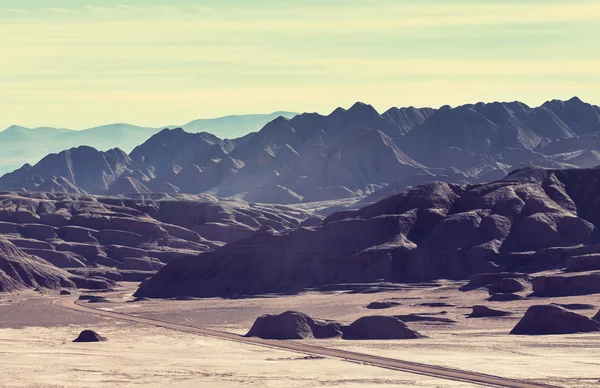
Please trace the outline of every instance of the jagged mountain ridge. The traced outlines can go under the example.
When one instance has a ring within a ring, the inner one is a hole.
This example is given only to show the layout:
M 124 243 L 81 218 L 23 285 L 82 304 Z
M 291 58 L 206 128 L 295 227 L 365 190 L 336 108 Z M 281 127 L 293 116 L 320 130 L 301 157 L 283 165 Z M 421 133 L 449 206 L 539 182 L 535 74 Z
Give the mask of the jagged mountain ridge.
M 117 175 L 96 167 L 91 176 L 108 176 L 101 185 L 81 187 L 73 178 L 73 174 L 61 175 L 61 170 L 53 167 L 27 167 L 10 179 L 0 178 L 0 189 L 24 188 L 38 191 L 56 187 L 56 191 L 74 192 L 80 190 L 95 194 L 120 194 L 158 192 L 195 194 L 208 191 L 222 197 L 242 195 L 249 201 L 285 204 L 362 197 L 393 184 L 396 191 L 413 184 L 436 179 L 460 183 L 487 181 L 502 178 L 512 169 L 535 165 L 552 168 L 594 167 L 600 159 L 597 137 L 600 130 L 600 108 L 573 98 L 567 101 L 552 100 L 534 109 L 520 102 L 468 104 L 454 108 L 446 106 L 439 109 L 393 108 L 380 115 L 371 105 L 357 103 L 348 109 L 338 108 L 328 115 L 305 113 L 289 119 L 280 116 L 267 124 L 259 132 L 234 140 L 223 140 L 209 133 L 192 134 L 180 129 L 164 129 L 133 150 Z M 68 188 L 60 188 L 66 178 Z
M 101 151 L 105 151 L 115 148 L 119 148 L 129 153 L 137 146 L 165 127 L 151 127 L 139 126 L 123 123 L 117 123 L 80 130 L 46 127 L 30 128 L 14 125 L 0 132 L 0 172 L 4 173 L 15 169 L 26 163 L 34 164 L 50 153 L 57 153 L 64 150 L 83 145 L 89 146 Z M 281 111 L 267 114 L 234 115 L 209 119 L 199 119 L 180 126 L 190 133 L 209 132 L 220 134 L 226 134 L 230 137 L 242 136 L 250 132 L 258 131 L 268 122 L 280 116 L 293 117 L 297 113 Z

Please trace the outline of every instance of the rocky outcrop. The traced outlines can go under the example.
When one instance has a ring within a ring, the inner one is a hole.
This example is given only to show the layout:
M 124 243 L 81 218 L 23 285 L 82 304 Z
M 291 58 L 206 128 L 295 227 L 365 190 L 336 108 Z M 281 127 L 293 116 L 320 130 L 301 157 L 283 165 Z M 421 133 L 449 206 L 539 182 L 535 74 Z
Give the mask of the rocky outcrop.
M 592 272 L 569 274 L 562 274 L 543 276 L 538 276 L 534 277 L 532 282 L 533 288 L 533 293 L 537 296 L 549 297 L 593 294 L 600 293 L 600 271 Z
M 506 293 L 497 293 L 492 295 L 486 300 L 490 301 L 497 302 L 506 302 L 525 299 L 524 297 L 516 294 Z
M 514 273 L 501 272 L 497 273 L 480 273 L 474 274 L 469 277 L 469 282 L 461 288 L 462 291 L 466 291 L 486 286 L 489 286 L 498 282 L 508 279 L 528 279 L 530 275 L 522 273 Z
M 73 342 L 102 342 L 107 341 L 107 338 L 100 335 L 94 331 L 90 330 L 83 330 L 79 335 Z
M 388 301 L 375 301 L 370 303 L 365 307 L 368 309 L 387 309 L 401 305 L 402 304 L 398 302 Z
M 58 192 L 79 194 L 83 192 L 94 193 L 101 193 L 107 190 L 112 183 L 126 170 L 131 163 L 129 156 L 121 150 L 116 148 L 105 152 L 99 151 L 89 146 L 82 146 L 54 154 L 50 154 L 33 166 L 27 164 L 20 169 L 0 177 L 0 189 L 8 190 L 13 189 L 23 189 L 30 191 Z
M 411 329 L 403 322 L 399 318 L 384 316 L 368 316 L 357 319 L 343 330 L 343 339 L 354 340 L 375 340 L 398 339 L 414 339 L 423 337 L 421 334 Z
M 496 309 L 481 305 L 476 305 L 472 307 L 472 312 L 469 316 L 469 318 L 497 317 L 511 315 L 512 313 L 507 311 Z
M 524 316 L 509 334 L 530 335 L 569 334 L 600 331 L 600 322 L 591 319 L 556 305 L 535 305 L 528 308 Z
M 265 230 L 233 242 L 201 257 L 179 260 L 168 265 L 138 291 L 140 296 L 169 297 L 181 295 L 202 296 L 224 296 L 287 292 L 329 284 L 386 281 L 426 281 L 445 278 L 458 280 L 473 276 L 463 290 L 491 285 L 492 292 L 509 293 L 524 291 L 529 275 L 511 270 L 520 269 L 532 272 L 563 267 L 568 257 L 599 250 L 600 234 L 594 223 L 600 222 L 593 203 L 600 194 L 600 185 L 589 184 L 600 177 L 600 169 L 563 170 L 524 169 L 513 173 L 501 181 L 476 185 L 462 185 L 434 182 L 419 186 L 360 209 L 334 213 L 317 225 L 284 231 Z M 594 275 L 571 274 L 564 277 L 569 283 L 568 289 L 589 279 L 585 292 L 592 292 L 598 282 L 593 282 Z M 540 278 L 534 281 L 534 292 L 550 296 L 548 289 Z M 181 281 L 181 273 L 194 274 Z
M 211 238 L 233 241 L 267 227 L 282 231 L 297 227 L 310 216 L 307 212 L 282 206 L 249 204 L 242 201 L 222 201 L 212 197 L 196 197 L 130 196 L 121 198 L 54 193 L 0 193 L 0 220 L 0 231 L 2 238 L 19 248 L 27 256 L 36 257 L 45 264 L 65 269 L 74 275 L 73 281 L 79 286 L 94 288 L 108 288 L 111 284 L 102 282 L 98 277 L 111 281 L 143 281 L 173 259 L 210 251 L 223 245 L 224 241 L 215 241 Z M 204 233 L 206 224 L 219 224 L 220 234 Z M 238 230 L 243 230 L 245 234 L 239 237 Z M 85 282 L 84 277 L 96 278 Z
M 490 295 L 501 293 L 506 294 L 520 292 L 525 290 L 528 285 L 525 281 L 513 278 L 504 278 L 488 287 L 488 291 Z
M 35 256 L 27 254 L 5 239 L 0 238 L 0 292 L 8 292 L 28 288 L 42 288 L 57 289 L 63 287 L 74 287 L 75 285 L 70 279 L 70 274 L 52 265 L 46 261 Z
M 337 323 L 318 321 L 313 319 L 307 315 L 300 312 L 292 311 L 288 311 L 278 315 L 264 315 L 256 319 L 251 329 L 246 335 L 246 337 L 257 337 L 265 339 L 286 340 L 320 338 L 331 338 L 341 336 L 341 325 Z

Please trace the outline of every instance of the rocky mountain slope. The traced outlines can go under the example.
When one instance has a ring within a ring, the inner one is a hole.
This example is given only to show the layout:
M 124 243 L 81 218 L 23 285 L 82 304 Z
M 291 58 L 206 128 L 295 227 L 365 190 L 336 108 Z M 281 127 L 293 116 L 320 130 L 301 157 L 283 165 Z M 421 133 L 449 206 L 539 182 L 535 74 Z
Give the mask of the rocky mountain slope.
M 531 273 L 553 270 L 559 272 L 534 278 L 533 291 L 545 296 L 565 292 L 571 294 L 599 292 L 596 270 L 600 270 L 600 237 L 599 226 L 600 169 L 573 169 L 561 170 L 526 168 L 512 173 L 504 179 L 486 184 L 464 185 L 434 182 L 421 185 L 357 210 L 332 214 L 321 223 L 288 231 L 263 230 L 201 256 L 184 258 L 171 262 L 156 275 L 142 284 L 136 295 L 153 297 L 190 296 L 231 296 L 294 292 L 301 289 L 339 283 L 359 283 L 381 281 L 426 281 L 436 279 L 466 279 L 470 274 L 520 270 Z
M 434 180 L 464 184 L 491 181 L 502 178 L 511 170 L 533 165 L 550 168 L 590 167 L 600 164 L 600 108 L 574 98 L 567 101 L 552 100 L 535 109 L 519 102 L 465 105 L 453 108 L 446 106 L 439 109 L 393 108 L 380 115 L 374 108 L 358 102 L 348 109 L 338 108 L 328 115 L 305 113 L 291 118 L 277 117 L 257 132 L 234 140 L 223 140 L 207 132 L 190 133 L 181 128 L 161 130 L 127 155 L 118 149 L 103 152 L 84 147 L 48 156 L 33 167 L 28 165 L 0 179 L 0 190 L 52 191 L 112 195 L 138 193 L 210 193 L 222 197 L 239 196 L 250 202 L 289 204 L 345 199 L 361 199 L 374 193 L 368 201 L 375 201 L 410 186 Z M 85 155 L 85 160 L 99 160 L 91 163 L 77 160 L 76 155 Z M 200 129 L 203 122 L 197 122 L 191 128 Z
M 140 281 L 153 274 L 171 260 L 181 257 L 203 253 L 248 236 L 263 228 L 282 231 L 297 228 L 302 222 L 310 221 L 310 214 L 299 210 L 280 206 L 249 204 L 242 201 L 224 201 L 208 196 L 168 196 L 162 195 L 126 198 L 99 197 L 79 194 L 45 193 L 25 193 L 21 194 L 0 194 L 0 290 L 10 290 L 27 286 L 38 287 L 76 286 L 87 288 L 108 288 L 114 280 Z
M 0 292 L 9 292 L 29 288 L 49 288 L 53 289 L 61 287 L 73 287 L 76 285 L 69 278 L 72 276 L 68 273 L 35 256 L 27 254 L 10 242 L 0 238 Z
M 78 131 L 67 129 L 46 127 L 30 128 L 14 125 L 0 132 L 0 173 L 11 171 L 27 163 L 33 164 L 48 154 L 84 145 L 92 147 L 102 151 L 118 148 L 128 152 L 157 132 L 164 128 L 135 126 L 130 124 L 118 123 L 91 128 Z M 234 115 L 210 119 L 199 119 L 181 126 L 188 132 L 195 133 L 204 131 L 220 134 L 226 134 L 230 137 L 242 136 L 250 132 L 258 131 L 268 122 L 280 116 L 291 118 L 295 113 L 282 111 L 266 114 Z

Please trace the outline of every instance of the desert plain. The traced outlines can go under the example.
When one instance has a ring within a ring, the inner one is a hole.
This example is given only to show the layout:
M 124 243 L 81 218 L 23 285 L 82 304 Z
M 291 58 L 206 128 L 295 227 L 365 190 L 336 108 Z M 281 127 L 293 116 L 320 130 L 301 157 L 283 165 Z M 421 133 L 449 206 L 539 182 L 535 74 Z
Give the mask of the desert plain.
M 346 289 L 308 291 L 295 295 L 268 295 L 263 297 L 234 299 L 215 298 L 180 300 L 136 300 L 132 296 L 137 283 L 121 283 L 117 291 L 98 293 L 108 301 L 94 304 L 78 298 L 79 291 L 67 296 L 52 292 L 27 291 L 0 295 L 0 361 L 3 387 L 137 387 L 390 387 L 405 386 L 428 387 L 475 387 L 480 385 L 377 367 L 335 358 L 313 356 L 284 350 L 208 337 L 64 308 L 65 300 L 101 310 L 244 335 L 258 316 L 293 310 L 302 311 L 313 317 L 347 323 L 366 315 L 414 315 L 427 318 L 406 323 L 426 337 L 407 340 L 378 340 L 354 341 L 339 339 L 291 340 L 333 349 L 339 349 L 561 387 L 594 387 L 600 385 L 600 334 L 521 336 L 508 334 L 531 304 L 557 303 L 566 305 L 580 302 L 581 297 L 535 298 L 505 302 L 489 302 L 487 290 L 459 291 L 466 282 L 438 281 L 426 284 L 374 284 Z M 501 317 L 469 318 L 473 306 L 481 304 L 512 313 Z M 73 343 L 79 332 L 90 328 L 107 337 L 109 341 L 94 343 Z M 594 307 L 577 313 L 593 316 L 600 305 L 600 295 L 591 295 L 586 300 Z M 365 308 L 373 301 L 393 301 L 393 307 L 379 310 Z

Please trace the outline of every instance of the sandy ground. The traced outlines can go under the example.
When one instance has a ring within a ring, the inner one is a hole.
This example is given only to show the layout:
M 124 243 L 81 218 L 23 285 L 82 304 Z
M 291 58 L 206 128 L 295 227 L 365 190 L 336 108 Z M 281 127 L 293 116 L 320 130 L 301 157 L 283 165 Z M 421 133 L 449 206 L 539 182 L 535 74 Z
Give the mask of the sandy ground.
M 144 327 L 60 309 L 50 303 L 56 295 L 28 294 L 0 296 L 0 331 L 0 386 L 207 386 L 267 386 L 306 387 L 329 386 L 357 387 L 414 386 L 440 387 L 468 385 L 329 359 L 303 359 L 302 355 L 169 331 L 165 329 Z M 131 302 L 132 284 L 124 285 L 123 291 L 106 294 L 111 303 L 93 305 L 98 308 L 200 327 L 207 327 L 244 334 L 257 316 L 266 313 L 279 313 L 291 309 L 305 312 L 316 318 L 337 320 L 346 323 L 365 315 L 391 315 L 415 313 L 454 320 L 450 323 L 430 322 L 413 322 L 408 325 L 426 335 L 424 339 L 397 341 L 375 341 L 313 340 L 318 345 L 473 371 L 570 387 L 600 387 L 600 334 L 584 334 L 561 336 L 513 336 L 507 334 L 530 305 L 552 303 L 590 303 L 594 308 L 577 312 L 592 317 L 600 307 L 600 295 L 581 297 L 529 299 L 515 302 L 487 302 L 486 290 L 463 292 L 457 291 L 461 283 L 441 282 L 436 285 L 411 285 L 398 290 L 368 293 L 316 292 L 299 295 L 229 300 L 217 298 L 185 301 L 170 300 Z M 111 339 L 107 343 L 82 345 L 70 343 L 82 328 L 96 329 Z M 470 318 L 466 316 L 476 303 L 513 312 L 513 316 L 498 318 Z M 364 308 L 369 302 L 391 299 L 402 304 L 391 309 L 369 310 Z
M 382 369 L 328 358 L 310 358 L 295 353 L 207 338 L 154 327 L 106 320 L 94 324 L 94 329 L 110 339 L 106 342 L 87 344 L 71 342 L 81 330 L 89 325 L 74 324 L 67 326 L 42 327 L 30 326 L 18 329 L 0 329 L 0 387 L 233 387 L 393 387 L 404 386 L 427 387 L 474 387 L 472 385 Z

